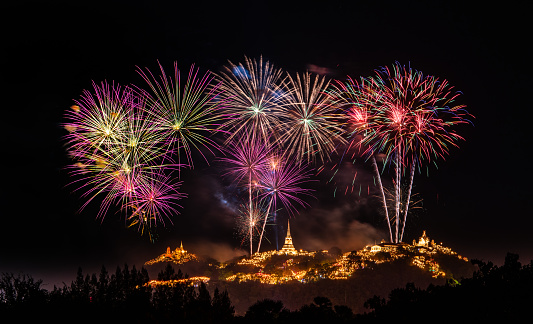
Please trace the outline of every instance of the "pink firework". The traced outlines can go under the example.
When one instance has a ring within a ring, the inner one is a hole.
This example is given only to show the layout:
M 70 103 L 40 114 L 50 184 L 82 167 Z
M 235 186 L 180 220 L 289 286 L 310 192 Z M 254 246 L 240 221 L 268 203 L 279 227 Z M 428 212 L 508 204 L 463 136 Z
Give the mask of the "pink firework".
M 94 93 L 84 91 L 82 97 L 66 114 L 67 122 L 63 125 L 67 131 L 66 142 L 67 152 L 75 162 L 69 167 L 74 178 L 72 185 L 78 185 L 77 190 L 83 191 L 82 197 L 86 199 L 81 209 L 85 207 L 98 196 L 103 197 L 97 217 L 103 220 L 111 206 L 116 205 L 128 215 L 127 221 L 141 224 L 143 229 L 163 221 L 173 208 L 170 199 L 176 199 L 184 196 L 176 192 L 170 193 L 171 185 L 165 186 L 171 179 L 161 174 L 170 172 L 177 167 L 163 162 L 170 159 L 167 155 L 169 151 L 150 117 L 146 107 L 146 99 L 127 87 L 123 88 L 103 82 L 101 86 L 94 84 Z M 152 204 L 141 204 L 142 197 L 150 190 L 154 191 Z M 142 221 L 146 216 L 147 222 L 133 221 L 140 217 Z
M 260 172 L 266 167 L 269 162 L 268 158 L 270 154 L 271 148 L 268 142 L 264 142 L 262 138 L 258 138 L 244 133 L 239 139 L 235 138 L 227 144 L 226 152 L 228 157 L 220 158 L 220 160 L 228 166 L 228 170 L 225 175 L 229 175 L 236 181 L 240 183 L 246 183 L 248 191 L 248 201 L 249 220 L 248 224 L 252 224 L 252 220 L 254 216 L 253 195 L 255 190 L 254 186 L 257 182 Z M 250 240 L 250 254 L 253 254 L 253 228 L 250 226 L 248 236 Z
M 131 190 L 130 186 L 135 188 L 131 193 L 131 199 L 127 205 L 133 212 L 128 217 L 131 226 L 138 225 L 141 229 L 153 227 L 160 223 L 164 225 L 166 220 L 171 221 L 174 215 L 179 215 L 177 207 L 182 207 L 176 202 L 186 196 L 186 194 L 178 192 L 181 182 L 175 182 L 172 176 L 159 173 L 145 175 L 136 181 L 135 185 L 128 184 L 124 189 Z
M 270 163 L 268 159 L 272 150 L 271 145 L 259 138 L 254 138 L 246 134 L 234 139 L 228 143 L 224 149 L 225 156 L 218 159 L 225 164 L 227 168 L 227 172 L 223 175 L 229 176 L 235 181 L 249 183 L 257 179 L 260 171 Z
M 292 202 L 294 202 L 304 207 L 308 205 L 300 196 L 303 195 L 313 197 L 311 189 L 304 188 L 303 185 L 311 181 L 310 176 L 310 171 L 303 165 L 299 163 L 291 163 L 283 160 L 281 155 L 272 154 L 269 160 L 271 162 L 261 169 L 259 177 L 258 187 L 260 191 L 259 199 L 268 201 L 267 214 L 272 210 L 277 211 L 277 202 L 279 199 L 287 211 L 289 215 L 293 215 L 298 211 Z M 260 237 L 257 251 L 259 252 L 267 220 L 265 217 Z

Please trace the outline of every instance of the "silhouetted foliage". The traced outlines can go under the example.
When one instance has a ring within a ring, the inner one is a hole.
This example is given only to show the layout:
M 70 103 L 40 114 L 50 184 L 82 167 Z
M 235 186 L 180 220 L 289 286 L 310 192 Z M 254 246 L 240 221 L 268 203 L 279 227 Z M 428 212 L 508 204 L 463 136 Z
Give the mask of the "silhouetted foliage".
M 471 262 L 479 267 L 471 278 L 464 278 L 459 282 L 455 280 L 448 280 L 446 285 L 440 286 L 431 285 L 426 289 L 420 289 L 411 284 L 407 284 L 405 288 L 395 289 L 390 293 L 387 301 L 377 296 L 369 299 L 364 306 L 373 310 L 361 318 L 368 321 L 374 320 L 383 321 L 393 320 L 397 321 L 412 320 L 415 313 L 418 318 L 433 318 L 438 315 L 439 321 L 458 321 L 487 322 L 515 320 L 529 317 L 529 306 L 533 301 L 533 263 L 522 267 L 517 254 L 508 253 L 503 266 L 499 267 L 490 262 L 484 262 L 476 259 Z
M 48 293 L 42 286 L 42 280 L 34 280 L 31 276 L 24 274 L 15 275 L 11 273 L 2 273 L 0 280 L 0 313 L 4 319 L 12 318 L 12 315 L 17 315 L 17 320 L 27 321 L 34 320 L 37 316 L 37 314 L 43 311 L 47 301 Z
M 276 322 L 279 318 L 280 314 L 284 308 L 282 301 L 275 301 L 271 299 L 264 299 L 257 302 L 251 306 L 245 314 L 245 318 L 248 322 L 253 323 L 271 323 Z
M 227 290 L 224 290 L 221 294 L 218 289 L 219 288 L 215 288 L 214 294 L 213 296 L 212 303 L 213 317 L 219 321 L 224 323 L 231 321 L 234 315 L 235 311 L 234 306 L 232 306 Z

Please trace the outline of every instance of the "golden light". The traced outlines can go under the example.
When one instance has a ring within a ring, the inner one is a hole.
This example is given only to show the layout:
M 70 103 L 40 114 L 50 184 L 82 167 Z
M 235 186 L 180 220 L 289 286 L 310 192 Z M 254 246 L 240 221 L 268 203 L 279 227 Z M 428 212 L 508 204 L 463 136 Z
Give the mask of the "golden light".
M 79 162 L 75 164 L 75 166 L 81 169 L 85 169 L 86 167 L 86 165 L 80 162 Z
M 71 133 L 75 131 L 76 131 L 77 127 L 73 125 L 66 125 L 65 124 L 64 129 Z
M 327 270 L 321 271 L 314 269 L 301 269 L 302 263 L 307 258 L 298 258 L 302 256 L 315 257 L 316 253 L 328 253 L 328 250 L 316 251 L 295 250 L 288 254 L 286 250 L 258 252 L 250 256 L 241 258 L 236 264 L 241 265 L 249 265 L 259 269 L 253 273 L 239 272 L 226 277 L 225 280 L 236 282 L 255 281 L 270 285 L 290 283 L 296 281 L 304 283 L 322 279 L 341 280 L 350 278 L 356 271 L 373 265 L 405 258 L 409 258 L 410 264 L 430 273 L 433 278 L 441 278 L 447 276 L 435 259 L 437 253 L 456 256 L 460 259 L 467 261 L 449 248 L 435 243 L 427 237 L 424 231 L 420 239 L 412 244 L 402 243 L 396 244 L 383 242 L 379 244 L 369 245 L 361 250 L 345 253 L 334 261 Z M 153 264 L 159 262 L 172 262 L 180 264 L 196 259 L 196 255 L 188 253 L 181 248 L 176 250 L 169 254 L 169 248 L 166 253 L 155 259 L 144 264 Z M 278 255 L 288 256 L 286 260 L 276 267 L 282 272 L 270 273 L 265 272 L 270 259 Z M 384 259 L 382 253 L 386 252 L 391 256 Z M 154 284 L 174 284 L 170 281 L 165 283 L 154 282 Z M 199 276 L 188 280 L 198 282 Z M 225 268 L 228 264 L 221 264 L 218 268 Z

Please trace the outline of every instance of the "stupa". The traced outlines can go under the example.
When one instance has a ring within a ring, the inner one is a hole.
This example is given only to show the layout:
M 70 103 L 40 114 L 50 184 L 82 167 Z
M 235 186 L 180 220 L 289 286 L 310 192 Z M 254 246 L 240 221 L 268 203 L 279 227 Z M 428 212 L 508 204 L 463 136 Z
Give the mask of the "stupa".
M 290 232 L 290 223 L 288 220 L 287 234 L 285 238 L 285 241 L 281 251 L 279 251 L 279 254 L 291 255 L 295 255 L 298 254 L 297 250 L 294 248 L 291 235 Z

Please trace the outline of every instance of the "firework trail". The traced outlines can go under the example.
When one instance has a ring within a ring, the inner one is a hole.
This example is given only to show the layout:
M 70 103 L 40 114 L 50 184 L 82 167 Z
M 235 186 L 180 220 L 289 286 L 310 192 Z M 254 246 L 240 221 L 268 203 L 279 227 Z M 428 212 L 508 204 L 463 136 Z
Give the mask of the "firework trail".
M 400 216 L 402 194 L 401 190 L 402 176 L 409 168 L 409 182 L 407 199 L 409 203 L 414 174 L 417 166 L 430 159 L 443 158 L 449 151 L 449 146 L 457 146 L 456 141 L 463 139 L 452 128 L 457 125 L 470 122 L 465 118 L 469 114 L 463 109 L 465 105 L 453 105 L 459 93 L 453 93 L 446 80 L 440 81 L 432 76 L 425 76 L 420 72 L 395 63 L 392 70 L 386 67 L 377 70 L 375 76 L 366 79 L 366 86 L 360 87 L 361 97 L 367 102 L 372 111 L 365 126 L 366 134 L 362 142 L 367 146 L 366 153 L 381 152 L 385 154 L 385 164 L 389 163 L 393 164 L 395 172 L 395 195 L 396 199 L 394 220 L 395 230 L 394 242 L 400 242 L 403 236 L 409 204 L 407 202 L 402 220 Z M 400 233 L 400 223 L 403 227 Z
M 165 225 L 165 218 L 172 224 L 171 215 L 180 215 L 176 207 L 182 207 L 175 202 L 187 196 L 185 194 L 178 192 L 181 182 L 175 182 L 174 178 L 161 172 L 157 173 L 136 177 L 136 181 L 133 191 L 129 185 L 124 188 L 131 196 L 128 203 L 128 207 L 134 212 L 128 218 L 131 226 L 137 225 L 141 231 L 148 230 L 148 231 L 159 224 Z
M 342 130 L 338 121 L 340 117 L 337 112 L 337 107 L 330 103 L 331 96 L 326 93 L 330 83 L 318 75 L 313 78 L 310 73 L 307 72 L 301 75 L 297 74 L 294 79 L 289 73 L 285 87 L 288 94 L 281 108 L 283 124 L 283 138 L 280 144 L 285 148 L 288 155 L 293 157 L 300 161 L 314 162 L 317 155 L 321 162 L 330 158 L 330 154 L 334 151 L 338 142 L 342 144 L 345 140 L 341 137 Z
M 268 201 L 267 216 L 273 205 L 273 210 L 276 211 L 277 201 L 280 200 L 290 216 L 297 212 L 295 207 L 293 201 L 304 207 L 308 205 L 303 199 L 299 198 L 299 195 L 305 195 L 313 197 L 310 189 L 302 188 L 302 185 L 310 181 L 310 173 L 308 169 L 299 163 L 291 163 L 282 159 L 280 155 L 273 154 L 269 160 L 270 162 L 267 168 L 262 168 L 259 176 L 258 187 L 261 192 L 258 198 Z M 259 241 L 257 252 L 259 252 L 267 220 L 265 217 Z
M 261 224 L 263 223 L 263 218 L 267 217 L 268 213 L 265 210 L 265 206 L 261 205 L 259 201 L 254 200 L 253 204 L 250 209 L 250 205 L 246 203 L 242 204 L 237 215 L 236 222 L 237 226 L 236 228 L 238 236 L 242 238 L 241 245 L 248 241 L 252 244 L 253 240 L 259 237 L 260 235 Z
M 253 199 L 254 183 L 257 183 L 261 170 L 265 169 L 269 163 L 269 158 L 272 147 L 259 138 L 256 138 L 247 134 L 242 134 L 240 138 L 234 137 L 225 148 L 226 156 L 219 159 L 228 166 L 228 171 L 223 175 L 231 176 L 233 180 L 241 183 L 245 182 L 248 190 L 248 195 L 249 201 L 248 205 L 249 217 L 250 219 L 248 224 L 253 224 L 252 220 L 254 211 L 253 206 Z M 253 236 L 252 232 L 254 228 L 249 228 L 250 233 L 248 236 L 250 240 L 250 254 L 253 254 L 253 244 L 252 240 Z
M 388 226 L 391 243 L 393 240 L 391 224 L 388 211 L 387 199 L 381 178 L 381 174 L 376 159 L 376 152 L 373 151 L 371 146 L 365 145 L 363 142 L 368 135 L 368 125 L 369 121 L 373 116 L 374 103 L 380 98 L 381 94 L 366 80 L 361 77 L 361 82 L 348 77 L 346 82 L 336 81 L 330 94 L 331 94 L 333 104 L 345 112 L 345 133 L 347 136 L 347 144 L 338 166 L 340 167 L 343 158 L 351 152 L 353 153 L 349 157 L 355 164 L 356 155 L 366 155 L 366 158 L 371 160 L 372 165 L 379 189 L 386 220 Z M 356 171 L 352 183 L 352 190 L 355 183 Z M 346 192 L 349 190 L 347 185 Z
M 407 211 L 412 216 L 416 210 L 423 210 L 423 200 L 418 193 L 413 193 L 412 188 L 413 184 L 404 184 L 401 184 L 402 188 L 401 190 L 402 196 L 400 199 L 400 215 L 404 215 Z M 387 203 L 390 209 L 395 208 L 397 199 L 396 196 L 396 189 L 394 183 L 392 188 L 384 188 L 385 193 L 387 198 Z M 411 187 L 411 190 L 408 188 Z
M 267 61 L 263 62 L 262 56 L 257 61 L 245 57 L 244 62 L 237 65 L 229 62 L 229 66 L 225 66 L 223 71 L 216 75 L 216 80 L 221 83 L 218 97 L 224 104 L 228 120 L 223 123 L 223 128 L 230 133 L 226 141 L 230 141 L 235 137 L 240 137 L 245 133 L 254 138 L 275 139 L 275 131 L 280 128 L 279 114 L 280 110 L 279 106 L 286 94 L 281 87 L 282 72 Z

